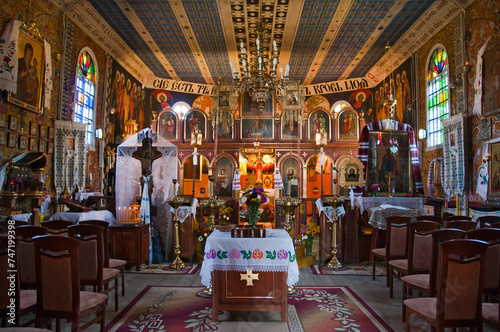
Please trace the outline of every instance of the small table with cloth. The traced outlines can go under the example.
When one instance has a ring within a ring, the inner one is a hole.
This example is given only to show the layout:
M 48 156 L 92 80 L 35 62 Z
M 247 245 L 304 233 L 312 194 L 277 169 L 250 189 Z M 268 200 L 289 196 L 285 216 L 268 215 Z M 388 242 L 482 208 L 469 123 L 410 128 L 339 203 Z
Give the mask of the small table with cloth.
M 102 220 L 108 222 L 110 226 L 114 225 L 115 221 L 114 215 L 108 210 L 95 210 L 97 211 L 77 212 L 58 212 L 52 215 L 48 220 L 63 220 L 72 221 L 76 223 L 86 220 Z
M 230 232 L 221 232 L 216 230 L 207 238 L 206 242 L 204 259 L 200 273 L 202 284 L 209 287 L 211 282 L 211 275 L 214 271 L 213 292 L 213 320 L 217 322 L 219 310 L 236 311 L 280 311 L 283 322 L 287 320 L 287 285 L 292 286 L 299 281 L 299 271 L 292 239 L 284 229 L 266 229 L 266 238 L 232 238 Z

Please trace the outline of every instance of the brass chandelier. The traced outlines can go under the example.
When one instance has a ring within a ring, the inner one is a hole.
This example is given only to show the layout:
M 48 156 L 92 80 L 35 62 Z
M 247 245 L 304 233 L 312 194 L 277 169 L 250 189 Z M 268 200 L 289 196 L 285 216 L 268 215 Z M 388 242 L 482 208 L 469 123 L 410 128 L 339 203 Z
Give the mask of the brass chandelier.
M 289 76 L 289 66 L 287 63 L 284 75 L 282 67 L 280 67 L 281 78 L 278 79 L 276 70 L 278 66 L 278 52 L 275 39 L 273 42 L 273 46 L 270 52 L 270 61 L 266 61 L 266 56 L 264 53 L 264 45 L 270 41 L 264 37 L 265 27 L 265 23 L 260 17 L 256 24 L 257 37 L 255 42 L 256 48 L 255 57 L 249 61 L 249 53 L 245 47 L 243 41 L 241 41 L 241 65 L 243 69 L 243 74 L 240 79 L 240 74 L 230 61 L 232 76 L 232 81 L 231 86 L 240 93 L 248 91 L 252 99 L 258 103 L 260 108 L 263 108 L 265 103 L 276 91 L 280 94 L 290 81 Z

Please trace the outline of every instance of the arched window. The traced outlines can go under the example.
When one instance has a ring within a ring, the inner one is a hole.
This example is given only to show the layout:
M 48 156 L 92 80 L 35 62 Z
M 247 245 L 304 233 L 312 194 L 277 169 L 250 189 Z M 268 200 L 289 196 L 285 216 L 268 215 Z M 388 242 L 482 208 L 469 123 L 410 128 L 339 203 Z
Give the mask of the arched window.
M 344 100 L 341 100 L 334 103 L 331 108 L 331 114 L 338 115 L 343 108 L 347 107 L 351 107 L 351 104 L 348 102 Z
M 181 120 L 184 120 L 187 113 L 191 108 L 186 102 L 177 102 L 172 108 L 174 112 L 176 112 Z
M 448 55 L 443 45 L 437 45 L 430 53 L 430 57 L 428 63 L 426 76 L 427 88 L 427 146 L 431 147 L 439 145 L 443 143 L 443 133 L 442 120 L 448 118 L 450 115 L 449 88 L 449 70 Z
M 85 47 L 79 54 L 76 73 L 76 83 L 75 104 L 74 121 L 76 122 L 87 123 L 86 136 L 86 144 L 93 146 L 94 142 L 95 114 L 95 109 L 96 89 L 98 76 L 97 67 L 94 61 L 95 57 L 92 51 Z

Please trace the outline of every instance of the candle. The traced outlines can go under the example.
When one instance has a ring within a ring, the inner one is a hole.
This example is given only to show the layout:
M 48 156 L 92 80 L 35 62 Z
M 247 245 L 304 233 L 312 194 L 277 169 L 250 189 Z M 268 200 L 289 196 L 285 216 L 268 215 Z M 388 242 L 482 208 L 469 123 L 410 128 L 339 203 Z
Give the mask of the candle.
M 257 50 L 259 50 L 259 40 L 257 37 L 256 42 Z
M 122 220 L 121 219 L 121 207 L 118 207 L 118 221 Z
M 273 46 L 275 53 L 277 51 L 276 42 L 276 40 L 273 40 Z
M 456 203 L 456 216 L 460 215 L 459 214 L 459 201 L 458 196 L 459 198 L 458 194 L 455 195 Z
M 244 45 L 243 40 L 242 42 L 241 40 L 240 47 L 242 51 L 243 54 L 244 52 L 243 53 L 244 50 Z

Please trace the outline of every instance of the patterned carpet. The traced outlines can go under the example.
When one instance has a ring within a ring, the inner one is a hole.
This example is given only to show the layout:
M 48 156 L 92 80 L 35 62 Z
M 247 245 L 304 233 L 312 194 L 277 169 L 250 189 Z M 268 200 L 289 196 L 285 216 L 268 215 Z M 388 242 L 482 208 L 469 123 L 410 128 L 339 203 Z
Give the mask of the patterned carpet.
M 321 265 L 310 265 L 311 270 L 314 275 L 347 275 L 368 276 L 372 276 L 372 265 L 355 265 L 343 266 L 337 269 L 333 269 L 327 268 Z M 385 276 L 385 266 L 380 266 L 381 263 L 377 263 L 375 271 L 375 276 Z
M 221 312 L 219 316 L 220 322 L 212 322 L 212 300 L 208 298 L 200 298 L 195 295 L 202 287 L 147 286 L 135 299 L 106 326 L 106 331 L 146 331 L 150 332 L 169 331 L 299 331 L 330 331 L 334 330 L 347 331 L 394 331 L 383 321 L 354 293 L 347 287 L 297 287 L 298 295 L 288 297 L 288 322 L 282 322 L 279 312 Z M 320 330 L 318 324 L 322 324 Z
M 198 273 L 198 272 L 202 265 L 192 264 L 186 264 L 186 268 L 181 270 L 171 269 L 169 267 L 170 264 L 151 264 L 149 265 L 141 265 L 141 271 L 136 270 L 135 266 L 131 268 L 128 272 L 130 273 L 143 274 L 159 274 L 178 275 L 178 274 L 182 275 L 186 274 L 190 275 Z

